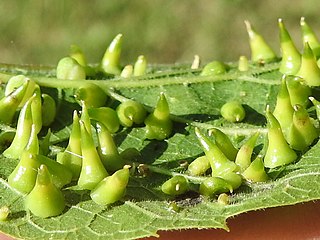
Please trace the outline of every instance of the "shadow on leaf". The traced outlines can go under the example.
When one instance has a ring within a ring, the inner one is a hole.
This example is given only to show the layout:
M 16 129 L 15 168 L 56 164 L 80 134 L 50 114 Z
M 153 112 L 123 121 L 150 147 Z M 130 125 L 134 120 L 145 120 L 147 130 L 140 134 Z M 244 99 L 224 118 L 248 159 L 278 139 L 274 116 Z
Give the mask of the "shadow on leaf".
M 244 122 L 254 125 L 256 125 L 261 126 L 266 125 L 267 122 L 265 116 L 259 113 L 255 110 L 249 106 L 247 105 L 243 105 L 244 108 L 246 113 L 246 118 L 245 116 Z
M 11 212 L 8 217 L 8 220 L 14 220 L 18 219 L 23 218 L 26 216 L 26 211 L 19 211 L 17 212 Z
M 142 158 L 142 163 L 148 163 L 148 164 L 152 163 L 156 160 L 165 152 L 168 147 L 168 143 L 166 141 L 162 141 L 152 140 L 140 151 Z
M 216 120 L 220 118 L 222 116 L 217 115 L 203 114 L 190 114 L 186 115 L 182 115 L 180 116 L 179 117 L 193 121 L 198 122 L 207 122 Z

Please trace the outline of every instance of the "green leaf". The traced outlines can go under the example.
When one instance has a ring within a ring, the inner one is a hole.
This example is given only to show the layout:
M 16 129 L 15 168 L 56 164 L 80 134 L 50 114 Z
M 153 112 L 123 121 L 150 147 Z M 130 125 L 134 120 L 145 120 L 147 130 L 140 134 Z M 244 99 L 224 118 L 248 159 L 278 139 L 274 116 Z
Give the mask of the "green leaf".
M 39 218 L 25 211 L 22 195 L 8 185 L 6 180 L 18 161 L 0 156 L 0 206 L 8 206 L 11 212 L 7 220 L 0 223 L 0 231 L 18 238 L 27 239 L 133 239 L 148 236 L 155 236 L 159 230 L 172 230 L 186 228 L 220 228 L 227 229 L 227 219 L 244 212 L 272 207 L 288 205 L 320 199 L 320 143 L 316 143 L 312 148 L 302 155 L 298 162 L 277 170 L 278 177 L 265 183 L 246 183 L 229 196 L 229 205 L 218 203 L 216 199 L 205 198 L 192 192 L 173 200 L 160 191 L 162 183 L 175 174 L 185 174 L 180 164 L 181 161 L 191 161 L 204 154 L 194 133 L 194 128 L 198 127 L 204 130 L 217 127 L 229 135 L 237 148 L 248 137 L 257 131 L 262 133 L 258 141 L 259 146 L 264 142 L 266 130 L 265 126 L 264 109 L 268 104 L 273 108 L 280 82 L 281 75 L 278 71 L 279 63 L 272 63 L 264 66 L 250 65 L 249 72 L 238 72 L 235 64 L 230 64 L 231 68 L 226 74 L 214 76 L 199 76 L 200 70 L 190 70 L 188 66 L 153 66 L 148 75 L 127 79 L 115 78 L 103 80 L 86 80 L 97 84 L 116 100 L 121 101 L 131 98 L 144 104 L 150 112 L 155 105 L 160 92 L 164 92 L 168 101 L 174 122 L 174 134 L 168 139 L 164 141 L 146 140 L 144 127 L 126 128 L 115 134 L 115 139 L 120 152 L 128 148 L 136 147 L 141 152 L 141 162 L 151 170 L 145 176 L 131 177 L 126 195 L 120 202 L 106 207 L 95 204 L 90 198 L 88 192 L 67 188 L 63 190 L 66 198 L 67 207 L 62 215 L 46 219 Z M 64 147 L 69 135 L 73 109 L 80 109 L 72 97 L 72 91 L 85 81 L 62 81 L 54 78 L 54 69 L 38 69 L 27 67 L 1 65 L 0 70 L 0 80 L 5 82 L 12 74 L 23 73 L 33 78 L 45 91 L 54 96 L 60 109 L 52 129 L 53 135 L 51 139 L 52 147 L 59 151 Z M 220 116 L 220 107 L 226 102 L 236 99 L 244 104 L 247 114 L 243 123 L 233 124 L 226 121 Z M 178 207 L 174 212 L 169 205 L 174 201 Z M 188 177 L 196 183 L 202 177 Z M 111 104 L 117 105 L 117 101 Z

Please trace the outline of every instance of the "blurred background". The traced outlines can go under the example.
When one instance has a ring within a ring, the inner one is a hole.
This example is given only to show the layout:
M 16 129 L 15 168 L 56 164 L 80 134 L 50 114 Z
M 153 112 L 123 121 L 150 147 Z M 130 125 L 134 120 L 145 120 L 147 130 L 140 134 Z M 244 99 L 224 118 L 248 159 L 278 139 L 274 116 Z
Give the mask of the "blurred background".
M 195 54 L 199 54 L 203 62 L 217 59 L 225 61 L 237 60 L 240 55 L 249 56 L 248 38 L 243 21 L 247 19 L 251 22 L 257 31 L 262 34 L 278 54 L 279 48 L 277 20 L 281 16 L 297 45 L 301 50 L 301 38 L 299 22 L 301 16 L 305 16 L 307 21 L 320 36 L 319 0 L 270 0 L 266 1 L 252 0 L 133 0 L 92 0 L 88 1 L 54 0 L 0 0 L 0 62 L 23 64 L 56 64 L 60 58 L 68 55 L 70 44 L 78 44 L 87 56 L 89 62 L 93 63 L 100 61 L 104 51 L 116 34 L 123 33 L 123 45 L 122 64 L 133 63 L 139 54 L 144 54 L 150 63 L 164 63 L 191 62 Z

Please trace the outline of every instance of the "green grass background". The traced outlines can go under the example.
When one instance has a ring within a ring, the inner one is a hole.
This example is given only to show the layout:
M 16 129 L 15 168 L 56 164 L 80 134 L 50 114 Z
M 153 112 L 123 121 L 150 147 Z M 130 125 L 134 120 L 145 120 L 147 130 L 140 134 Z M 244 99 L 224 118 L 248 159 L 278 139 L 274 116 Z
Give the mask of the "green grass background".
M 301 49 L 301 38 L 299 22 L 301 16 L 305 16 L 307 21 L 320 36 L 320 27 L 319 12 L 320 2 L 316 0 L 271 0 L 267 1 L 257 0 L 150 0 L 72 0 L 0 0 L 0 62 L 24 64 L 56 64 L 59 59 L 67 55 L 71 44 L 77 44 L 82 48 L 90 62 L 98 62 L 101 58 L 106 47 L 117 33 L 124 33 L 122 64 L 133 63 L 139 54 L 144 54 L 150 63 L 162 63 L 191 62 L 195 54 L 199 54 L 203 62 L 217 59 L 226 61 L 235 60 L 241 55 L 249 56 L 248 38 L 243 21 L 247 19 L 253 24 L 257 31 L 261 33 L 275 50 L 280 54 L 279 48 L 277 18 L 282 17 L 297 46 Z

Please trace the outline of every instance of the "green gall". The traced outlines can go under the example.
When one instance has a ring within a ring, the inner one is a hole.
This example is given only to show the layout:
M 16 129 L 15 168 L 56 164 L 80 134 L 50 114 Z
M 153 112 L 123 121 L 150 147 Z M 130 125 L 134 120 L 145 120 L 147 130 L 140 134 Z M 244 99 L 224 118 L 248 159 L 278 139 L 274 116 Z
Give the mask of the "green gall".
M 270 111 L 267 105 L 266 114 L 268 125 L 268 133 L 267 137 L 268 141 L 267 149 L 264 158 L 264 163 L 265 167 L 269 168 L 273 168 L 281 166 L 286 165 L 293 162 L 297 159 L 297 155 L 294 150 L 291 149 L 285 139 L 279 122 Z
M 120 60 L 121 51 L 122 43 L 122 34 L 118 34 L 112 41 L 108 47 L 102 59 L 101 63 L 101 67 L 104 72 L 108 74 L 118 75 L 121 73 Z
M 91 191 L 90 196 L 93 201 L 98 204 L 103 205 L 108 205 L 114 203 L 118 201 L 125 195 L 126 189 L 129 179 L 130 173 L 129 175 L 129 170 L 128 168 L 124 168 L 122 169 L 117 171 L 113 174 L 112 175 L 105 178 Z
M 249 69 L 249 64 L 248 60 L 246 56 L 240 56 L 238 63 L 238 70 L 242 72 L 248 71 Z
M 259 132 L 257 132 L 248 139 L 240 148 L 236 157 L 235 162 L 240 168 L 240 172 L 242 172 L 246 170 L 249 166 L 251 163 L 251 159 L 255 145 L 259 136 Z
M 133 76 L 141 76 L 145 74 L 146 74 L 147 64 L 147 62 L 145 56 L 141 55 L 140 55 L 134 65 L 133 72 Z
M 304 46 L 304 48 L 302 56 L 301 65 L 299 70 L 296 74 L 296 76 L 298 76 L 302 78 L 303 79 L 305 84 L 311 87 L 320 86 L 320 68 L 318 67 L 316 59 L 312 50 L 310 47 L 308 42 L 306 42 Z
M 3 153 L 4 156 L 8 158 L 13 158 L 18 159 L 28 143 L 31 133 L 32 126 L 33 122 L 32 116 L 31 105 L 34 97 L 33 95 L 26 103 L 20 112 L 18 120 L 16 133 L 14 138 L 10 146 Z
M 43 124 L 42 123 L 42 106 L 41 91 L 39 86 L 37 85 L 35 88 L 31 104 L 31 109 L 32 119 L 33 123 L 35 126 L 36 133 L 39 133 L 42 128 Z
M 20 160 L 18 164 L 14 170 L 8 178 L 9 185 L 13 187 L 19 191 L 23 193 L 29 193 L 32 189 L 35 183 L 37 174 L 37 170 L 41 164 L 45 164 L 47 166 L 50 173 L 52 177 L 53 183 L 59 188 L 60 188 L 67 184 L 71 182 L 72 173 L 63 166 L 57 162 L 51 159 L 41 155 L 33 153 L 29 150 L 24 150 L 21 155 Z
M 125 164 L 119 153 L 116 145 L 111 134 L 108 130 L 103 124 L 98 123 L 96 124 L 96 128 L 98 139 L 98 152 L 100 157 L 103 164 L 107 170 L 113 172 L 122 168 Z
M 47 156 L 49 154 L 50 150 L 51 143 L 50 141 L 52 134 L 51 130 L 49 129 L 48 129 L 47 133 L 41 140 L 40 138 L 39 145 L 39 153 L 45 156 Z
M 41 95 L 42 103 L 42 108 L 41 112 L 42 116 L 42 125 L 48 127 L 46 126 L 50 126 L 54 121 L 56 116 L 57 110 L 56 104 L 55 100 L 49 95 L 47 94 L 43 94 Z
M 313 124 L 306 109 L 300 105 L 295 105 L 294 107 L 294 111 L 292 124 L 289 131 L 288 137 L 288 141 L 290 145 L 293 149 L 302 151 L 307 149 L 314 141 L 319 136 L 319 132 Z
M 232 192 L 233 190 L 232 186 L 227 181 L 220 177 L 208 177 L 207 179 L 202 182 L 201 183 L 199 189 L 199 193 L 202 195 L 206 196 L 213 197 L 221 193 Z
M 244 109 L 241 103 L 237 101 L 230 101 L 226 103 L 221 107 L 220 112 L 223 118 L 231 122 L 240 122 L 244 119 L 246 114 Z
M 229 172 L 237 171 L 238 170 L 238 166 L 233 162 L 228 159 L 218 147 L 215 142 L 210 141 L 204 134 L 203 135 L 197 127 L 195 131 L 197 137 L 204 151 L 206 156 L 210 163 L 212 172 L 212 176 L 221 176 Z
M 0 223 L 1 221 L 5 221 L 7 220 L 10 213 L 10 208 L 7 206 L 2 206 L 0 209 Z
M 82 107 L 80 119 L 83 123 L 88 132 L 88 133 L 91 137 L 92 133 L 91 124 L 91 118 L 89 114 L 89 109 L 91 110 L 92 109 L 96 109 L 94 108 L 89 108 L 88 110 L 88 108 L 85 102 L 81 102 Z
M 119 118 L 118 117 L 117 113 L 114 109 L 107 107 L 100 107 L 98 108 L 92 108 L 88 109 L 88 112 L 90 119 L 94 120 L 102 124 L 107 128 L 110 133 L 114 133 L 118 131 L 120 126 Z
M 304 81 L 302 78 L 294 76 L 286 76 L 285 79 L 286 79 L 287 87 L 289 94 L 292 107 L 293 106 L 297 104 L 307 107 L 309 103 L 309 99 L 308 99 L 311 94 L 311 88 L 305 84 L 304 85 Z
M 85 55 L 79 46 L 78 46 L 74 44 L 73 43 L 70 47 L 69 56 L 70 57 L 74 59 L 84 68 L 86 75 L 90 77 L 95 76 L 96 72 L 95 69 L 87 64 L 87 60 Z
M 36 86 L 36 83 L 31 79 L 23 75 L 18 75 L 11 77 L 8 81 L 5 88 L 5 96 L 7 96 L 9 95 L 21 86 L 23 85 L 27 85 L 23 95 L 22 99 L 21 100 L 19 96 L 20 102 L 19 107 L 23 107 L 23 106 L 27 101 L 33 94 Z M 25 83 L 28 82 L 28 84 Z
M 150 114 L 148 116 L 145 120 L 146 130 L 146 138 L 151 139 L 162 140 L 169 137 L 171 135 L 172 131 L 173 124 L 171 118 L 170 120 L 170 115 L 169 106 L 165 96 L 164 93 L 161 93 L 159 99 L 155 108 L 153 112 Z
M 192 176 L 199 176 L 205 174 L 210 167 L 211 166 L 209 161 L 206 156 L 200 156 L 191 162 L 188 167 L 188 173 Z
M 61 152 L 57 154 L 57 162 L 61 163 L 63 165 L 67 168 L 72 172 L 72 179 L 77 181 L 80 175 L 82 164 L 81 140 L 81 134 L 79 118 L 77 111 L 74 111 L 73 116 L 73 121 L 70 135 L 68 144 L 65 150 L 66 151 Z
M 82 166 L 80 174 L 78 181 L 78 186 L 83 189 L 87 189 L 90 190 L 94 189 L 97 184 L 108 175 L 108 173 L 105 168 L 101 160 L 94 144 L 94 141 L 92 137 L 88 132 L 84 123 L 80 120 L 81 138 L 81 142 L 82 162 Z
M 285 77 L 283 77 L 281 83 L 281 85 L 279 91 L 277 95 L 276 105 L 273 114 L 280 124 L 282 130 L 285 136 L 287 136 L 288 131 L 292 123 L 293 109 L 290 98 Z
M 26 81 L 26 82 L 16 89 L 11 92 L 0 100 L 0 122 L 6 124 L 11 124 L 13 120 L 14 116 L 24 97 L 30 83 L 30 81 Z
M 225 73 L 227 70 L 227 66 L 223 62 L 217 61 L 213 61 L 207 64 L 206 64 L 202 71 L 200 75 L 203 76 L 217 75 Z
M 116 110 L 121 126 L 122 125 L 126 127 L 130 127 L 134 124 L 142 124 L 144 121 L 146 117 L 147 113 L 144 107 L 141 103 L 131 100 L 127 100 L 127 101 L 120 103 Z
M 236 189 L 240 187 L 242 183 L 242 176 L 237 172 L 239 171 L 236 171 L 232 172 L 227 172 L 223 174 L 217 176 L 222 178 L 230 184 L 233 190 L 231 192 Z
M 131 65 L 126 65 L 121 72 L 120 76 L 124 78 L 130 78 L 133 74 L 133 66 Z
M 269 178 L 265 170 L 262 158 L 261 157 L 257 157 L 256 159 L 252 161 L 252 162 L 248 167 L 242 174 L 243 177 L 247 180 L 251 182 L 264 182 L 268 180 Z
M 37 160 L 40 164 L 46 165 L 51 176 L 53 184 L 58 188 L 61 188 L 66 185 L 70 183 L 72 179 L 72 173 L 68 168 L 54 160 L 45 156 L 39 154 L 35 156 Z
M 229 203 L 229 195 L 225 193 L 220 193 L 222 194 L 219 194 L 217 201 L 219 204 L 224 205 L 228 205 Z
M 26 208 L 31 211 L 34 215 L 39 217 L 44 218 L 60 215 L 63 211 L 65 207 L 65 202 L 64 197 L 62 193 L 52 182 L 50 173 L 45 165 L 41 165 L 38 170 L 37 178 L 36 183 L 34 187 L 31 192 L 27 195 L 25 199 L 24 198 Z
M 81 80 L 86 79 L 86 73 L 84 67 L 79 64 L 76 60 L 70 57 L 67 57 L 63 58 L 58 62 L 56 70 L 56 75 L 58 79 L 75 80 Z
M 309 97 L 309 99 L 315 107 L 317 118 L 320 122 L 320 102 L 313 97 Z
M 281 18 L 278 21 L 280 32 L 280 41 L 282 56 L 281 65 L 279 71 L 284 74 L 293 75 L 297 73 L 300 68 L 301 60 L 301 56 L 299 52 L 295 46 L 292 40 L 290 35 L 287 30 Z
M 215 140 L 215 142 L 220 150 L 221 150 L 228 159 L 234 161 L 236 158 L 238 151 L 234 146 L 229 137 L 224 133 L 220 130 L 216 128 L 213 128 L 209 130 L 209 135 L 213 135 Z
M 187 179 L 184 177 L 179 175 L 175 175 L 177 176 L 174 176 L 162 184 L 161 189 L 164 193 L 169 195 L 171 196 L 175 196 L 183 194 L 187 191 L 189 190 L 189 185 Z
M 36 130 L 36 128 L 35 124 L 32 124 L 31 130 L 30 137 L 25 149 L 26 150 L 31 153 L 34 154 L 39 154 L 40 149 L 39 142 Z
M 302 32 L 302 37 L 303 43 L 308 43 L 313 51 L 316 58 L 318 59 L 320 56 L 320 43 L 317 37 L 311 27 L 306 22 L 304 17 L 301 17 L 300 24 Z
M 27 151 L 23 151 L 20 158 L 19 162 L 13 171 L 9 176 L 8 179 L 8 183 L 9 185 L 17 190 L 22 193 L 29 193 L 33 188 L 35 184 L 37 175 L 37 169 L 39 168 L 40 164 L 37 160 L 36 155 L 31 153 Z
M 88 108 L 96 108 L 104 106 L 106 102 L 108 97 L 106 93 L 97 85 L 92 83 L 88 83 L 81 85 L 75 92 L 75 96 L 76 100 L 83 104 L 82 102 L 84 102 Z
M 249 41 L 251 52 L 251 60 L 255 62 L 261 62 L 261 61 L 265 62 L 269 62 L 273 61 L 277 58 L 276 55 L 269 45 L 268 45 L 263 37 L 253 29 L 249 21 L 245 21 L 245 23 L 247 31 L 249 37 Z
M 80 65 L 84 67 L 87 66 L 87 61 L 85 56 L 83 52 L 80 47 L 74 44 L 73 43 L 70 47 L 70 51 L 69 56 L 77 61 Z

